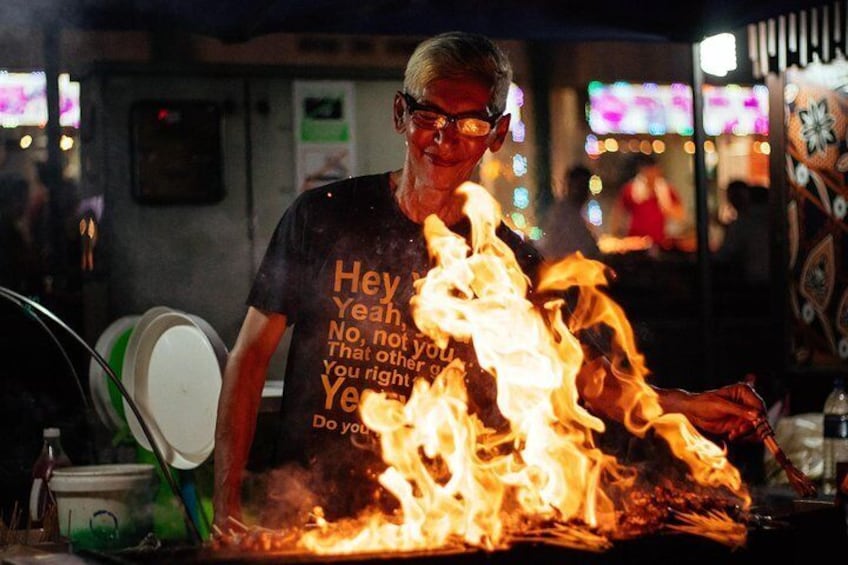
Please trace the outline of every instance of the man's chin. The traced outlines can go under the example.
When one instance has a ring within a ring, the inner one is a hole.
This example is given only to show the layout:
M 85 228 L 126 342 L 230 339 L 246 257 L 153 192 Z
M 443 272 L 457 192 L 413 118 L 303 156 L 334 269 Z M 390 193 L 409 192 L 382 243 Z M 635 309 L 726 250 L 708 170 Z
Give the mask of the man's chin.
M 444 191 L 453 191 L 466 181 L 470 179 L 470 175 L 459 172 L 454 169 L 443 167 L 432 166 L 428 168 L 429 185 L 436 189 Z

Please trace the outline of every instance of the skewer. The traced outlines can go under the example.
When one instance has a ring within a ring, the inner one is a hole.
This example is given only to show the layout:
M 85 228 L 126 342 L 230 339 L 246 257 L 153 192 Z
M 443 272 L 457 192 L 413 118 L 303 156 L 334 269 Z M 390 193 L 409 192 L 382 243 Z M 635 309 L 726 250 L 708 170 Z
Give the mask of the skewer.
M 239 520 L 232 516 L 228 516 L 227 521 L 232 523 L 239 527 L 242 531 L 248 531 L 250 528 L 245 524 Z
M 791 485 L 798 495 L 804 498 L 809 498 L 817 496 L 817 489 L 812 481 L 792 463 L 775 440 L 775 433 L 765 417 L 762 417 L 757 420 L 755 427 L 756 434 L 770 451 L 786 474 Z

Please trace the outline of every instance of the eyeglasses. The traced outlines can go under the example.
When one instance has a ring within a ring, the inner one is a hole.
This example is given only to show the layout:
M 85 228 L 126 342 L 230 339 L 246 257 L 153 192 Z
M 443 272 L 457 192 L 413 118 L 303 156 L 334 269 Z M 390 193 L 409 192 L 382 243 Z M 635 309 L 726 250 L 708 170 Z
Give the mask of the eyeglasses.
M 457 130 L 460 134 L 471 137 L 480 137 L 488 135 L 494 128 L 502 114 L 483 116 L 478 113 L 467 113 L 455 115 L 445 113 L 419 103 L 409 94 L 405 92 L 399 92 L 404 99 L 414 124 L 421 128 L 431 130 L 442 130 L 452 123 L 456 124 Z

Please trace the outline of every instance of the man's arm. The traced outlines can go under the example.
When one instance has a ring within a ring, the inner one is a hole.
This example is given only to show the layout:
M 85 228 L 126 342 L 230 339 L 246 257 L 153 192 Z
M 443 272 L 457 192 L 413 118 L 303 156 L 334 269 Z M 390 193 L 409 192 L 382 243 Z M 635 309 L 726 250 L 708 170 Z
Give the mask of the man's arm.
M 745 437 L 753 432 L 759 419 L 765 416 L 766 407 L 762 399 L 751 386 L 745 383 L 736 383 L 716 389 L 700 392 L 691 392 L 681 389 L 665 389 L 649 385 L 652 391 L 657 394 L 657 400 L 663 412 L 683 414 L 697 428 L 703 432 L 724 437 L 731 441 Z M 624 405 L 631 403 L 622 401 L 625 396 L 633 394 L 638 388 L 624 380 L 616 377 L 608 361 L 603 356 L 587 361 L 576 379 L 580 394 L 592 411 L 616 421 L 623 422 L 626 418 Z M 639 410 L 629 416 L 638 425 L 645 424 L 644 416 Z
M 683 414 L 698 428 L 708 433 L 726 437 L 731 441 L 747 436 L 754 431 L 759 418 L 765 417 L 766 409 L 763 399 L 750 385 L 741 382 L 724 386 L 720 388 L 697 393 L 693 393 L 680 389 L 662 389 L 653 387 L 658 394 L 661 407 L 666 412 L 675 412 Z
M 244 471 L 253 439 L 261 396 L 270 360 L 278 345 L 286 327 L 286 317 L 282 314 L 266 312 L 250 307 L 245 317 L 234 347 L 228 357 L 224 373 L 221 394 L 219 400 L 215 438 L 216 442 L 214 456 L 214 494 L 213 499 L 215 524 L 223 529 L 229 516 L 241 519 L 241 488 Z

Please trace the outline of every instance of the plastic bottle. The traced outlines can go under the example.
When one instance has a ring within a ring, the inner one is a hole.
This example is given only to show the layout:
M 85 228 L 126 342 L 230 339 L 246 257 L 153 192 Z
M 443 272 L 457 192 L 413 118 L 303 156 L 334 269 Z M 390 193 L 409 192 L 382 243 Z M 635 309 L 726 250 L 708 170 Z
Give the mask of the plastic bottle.
M 32 527 L 42 527 L 44 518 L 50 511 L 51 506 L 55 505 L 55 499 L 49 489 L 47 484 L 55 468 L 71 466 L 72 462 L 64 450 L 61 443 L 61 433 L 59 428 L 44 428 L 43 435 L 43 445 L 40 454 L 34 463 L 32 473 L 33 481 L 30 496 L 29 510 Z
M 824 462 L 822 488 L 824 494 L 832 495 L 836 494 L 836 483 L 837 477 L 842 477 L 848 470 L 848 393 L 845 388 L 845 378 L 840 376 L 835 378 L 833 390 L 829 394 L 824 404 L 823 455 Z

